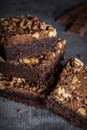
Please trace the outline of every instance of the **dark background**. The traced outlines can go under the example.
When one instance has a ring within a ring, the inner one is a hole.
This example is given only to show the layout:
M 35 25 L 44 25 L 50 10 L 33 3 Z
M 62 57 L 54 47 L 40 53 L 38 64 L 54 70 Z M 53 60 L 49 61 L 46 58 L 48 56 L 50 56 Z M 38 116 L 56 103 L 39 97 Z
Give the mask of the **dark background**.
M 58 37 L 66 39 L 67 41 L 66 53 L 65 54 L 67 58 L 74 57 L 78 57 L 80 54 L 83 62 L 87 64 L 87 32 L 85 33 L 83 37 L 82 37 L 69 33 L 66 32 L 67 26 L 59 24 L 59 23 L 55 21 L 56 18 L 62 15 L 66 12 L 74 7 L 79 3 L 86 1 L 87 1 L 87 0 L 13 0 L 2 0 L 4 1 L 0 1 L 0 17 L 16 16 L 17 15 L 30 14 L 37 15 L 41 20 L 46 21 L 46 22 L 51 24 L 56 28 L 58 33 Z M 37 109 L 34 107 L 28 107 L 20 103 L 17 103 L 4 98 L 0 98 L 0 130 L 82 130 L 78 128 L 70 124 L 70 123 L 60 116 L 48 110 L 45 110 Z

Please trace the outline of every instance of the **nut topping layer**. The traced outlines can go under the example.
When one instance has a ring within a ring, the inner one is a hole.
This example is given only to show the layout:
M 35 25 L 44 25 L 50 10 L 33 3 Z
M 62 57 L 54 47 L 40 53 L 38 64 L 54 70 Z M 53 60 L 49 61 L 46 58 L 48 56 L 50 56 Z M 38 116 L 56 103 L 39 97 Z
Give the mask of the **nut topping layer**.
M 56 100 L 69 107 L 73 110 L 80 114 L 84 116 L 87 116 L 87 66 L 82 63 L 79 59 L 75 58 L 73 60 L 73 58 L 68 61 L 66 66 L 61 74 L 60 79 L 60 80 L 57 85 L 52 94 L 52 97 L 54 94 L 54 97 Z
M 1 72 L 0 75 L 0 90 L 10 90 L 14 88 L 14 92 L 15 90 L 15 89 L 19 91 L 20 92 L 25 91 L 23 90 L 28 91 L 30 92 L 28 93 L 33 93 L 39 95 L 41 97 L 42 97 L 46 96 L 47 95 L 43 92 L 46 91 L 47 88 L 51 85 L 52 85 L 55 79 L 53 74 L 51 74 L 47 81 L 43 84 L 42 83 L 40 84 L 34 82 L 28 81 L 27 81 L 23 78 L 13 77 L 9 78 L 5 77 Z
M 11 18 L 0 18 L 0 39 L 1 43 L 7 43 L 9 39 L 10 38 L 18 34 L 20 35 L 25 34 L 33 34 L 32 36 L 38 39 L 39 38 L 39 34 L 42 33 L 44 34 L 42 35 L 45 35 L 49 37 L 55 37 L 57 34 L 56 29 L 54 29 L 51 25 L 47 24 L 46 23 L 39 20 L 38 19 L 36 16 L 26 15 L 22 16 L 19 16 Z

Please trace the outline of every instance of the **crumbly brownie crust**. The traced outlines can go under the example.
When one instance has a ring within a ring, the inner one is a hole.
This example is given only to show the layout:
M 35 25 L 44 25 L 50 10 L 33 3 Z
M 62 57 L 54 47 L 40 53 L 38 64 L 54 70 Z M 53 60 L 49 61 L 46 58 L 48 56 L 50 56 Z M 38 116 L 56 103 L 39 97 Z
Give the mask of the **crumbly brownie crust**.
M 48 97 L 47 106 L 48 108 L 52 108 L 55 111 L 59 113 L 68 119 L 74 124 L 78 126 L 83 128 L 87 128 L 87 66 L 82 63 L 84 62 L 82 62 L 76 58 L 71 58 L 67 63 L 67 64 L 63 70 L 63 71 L 60 76 L 60 79 L 50 96 Z
M 21 40 L 20 38 L 22 38 L 22 35 L 25 34 L 28 36 L 28 34 L 32 34 L 32 37 L 34 37 L 38 39 L 40 37 L 45 37 L 43 36 L 51 37 L 55 37 L 57 34 L 56 29 L 54 29 L 51 25 L 47 24 L 46 23 L 39 20 L 38 19 L 36 16 L 28 15 L 23 15 L 21 16 L 12 17 L 6 18 L 0 18 L 0 40 L 2 44 L 7 45 L 8 45 L 10 41 L 10 39 L 13 43 L 16 39 L 15 35 L 16 36 L 18 37 L 19 35 L 19 41 Z M 26 40 L 29 37 L 25 37 L 25 42 Z

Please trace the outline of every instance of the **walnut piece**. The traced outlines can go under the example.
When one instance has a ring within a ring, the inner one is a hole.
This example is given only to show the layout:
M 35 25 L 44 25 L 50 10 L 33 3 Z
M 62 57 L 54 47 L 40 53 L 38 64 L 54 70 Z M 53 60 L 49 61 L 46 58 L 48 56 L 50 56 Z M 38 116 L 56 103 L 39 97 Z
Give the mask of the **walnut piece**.
M 48 36 L 51 38 L 56 36 L 57 34 L 57 32 L 55 28 L 54 30 L 49 32 Z
M 0 56 L 0 62 L 5 62 L 5 59 L 4 61 L 3 57 Z
M 84 63 L 79 60 L 78 58 L 74 58 L 74 63 L 78 66 L 84 66 Z
M 39 64 L 39 59 L 37 58 L 32 57 L 34 58 L 23 58 L 23 63 L 28 64 L 32 64 L 30 65 L 35 64 Z
M 37 32 L 33 34 L 32 37 L 37 38 L 35 39 L 39 39 L 39 33 Z
M 82 107 L 78 109 L 78 112 L 84 116 L 87 116 L 86 113 L 86 109 Z
M 85 99 L 85 103 L 87 106 L 87 99 Z
M 77 76 L 74 76 L 72 79 L 72 83 L 74 84 L 78 81 Z

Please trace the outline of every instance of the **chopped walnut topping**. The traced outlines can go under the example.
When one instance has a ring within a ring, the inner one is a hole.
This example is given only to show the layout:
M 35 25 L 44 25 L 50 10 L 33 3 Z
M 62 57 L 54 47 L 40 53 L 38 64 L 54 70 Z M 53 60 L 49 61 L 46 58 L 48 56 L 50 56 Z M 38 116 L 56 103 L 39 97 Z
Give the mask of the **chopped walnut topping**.
M 55 59 L 56 55 L 53 51 L 53 56 Z
M 26 15 L 24 16 L 19 16 L 11 18 L 0 18 L 0 26 L 2 30 L 0 32 L 1 42 L 3 43 L 7 43 L 11 37 L 12 37 L 18 34 L 22 35 L 23 34 L 32 34 L 32 36 L 38 39 L 39 37 L 39 33 L 40 35 L 45 34 L 45 36 L 51 37 L 55 37 L 57 34 L 56 29 L 54 28 L 50 25 L 46 24 L 46 23 L 39 20 L 38 19 L 37 17 L 29 15 L 30 16 Z
M 32 37 L 37 38 L 35 39 L 39 39 L 39 33 L 37 32 L 33 34 Z
M 20 60 L 24 62 L 22 63 L 29 64 L 39 64 L 39 60 L 40 59 L 36 58 L 32 57 L 34 58 L 23 58 L 23 60 Z
M 48 36 L 51 38 L 51 37 L 55 37 L 57 34 L 56 29 L 53 30 L 55 31 L 50 31 Z
M 20 61 L 23 61 L 23 63 L 28 64 L 30 64 L 30 59 L 26 58 L 22 58 L 24 59 Z
M 61 50 L 62 46 L 62 43 L 60 42 L 62 41 L 58 42 L 58 46 Z
M 78 81 L 77 76 L 74 76 L 72 80 L 73 85 L 74 84 Z
M 64 88 L 59 87 L 56 92 L 58 92 L 58 95 L 60 95 L 64 93 L 65 93 L 65 92 Z
M 78 66 L 84 66 L 83 62 L 81 62 L 78 58 L 74 58 L 74 63 Z
M 5 87 L 1 81 L 0 83 L 0 90 L 4 90 L 5 88 Z
M 86 111 L 86 109 L 82 107 L 78 109 L 78 112 L 84 116 L 87 116 Z
M 23 22 L 22 20 L 19 26 L 21 26 L 19 27 L 25 29 L 26 27 L 25 25 L 24 27 L 24 22 L 25 24 L 24 20 L 23 18 Z
M 46 30 L 46 29 L 48 25 L 44 22 L 43 21 L 40 25 L 40 29 L 42 30 Z
M 85 103 L 87 106 L 87 99 L 85 99 Z
M 64 40 L 58 40 L 57 47 L 61 49 L 65 44 L 66 46 L 66 40 L 62 39 Z
M 66 99 L 71 98 L 71 94 L 67 92 L 64 91 L 66 90 L 62 87 L 58 87 L 55 91 L 56 94 L 58 94 L 58 98 L 61 102 L 62 101 Z M 57 96 L 56 97 L 57 99 Z
M 55 100 L 59 102 L 60 102 L 74 111 L 75 111 L 83 115 L 83 116 L 87 116 L 87 79 L 86 81 L 87 77 L 87 70 L 86 65 L 85 65 L 81 62 L 77 63 L 79 61 L 77 60 L 73 58 L 71 58 L 67 63 L 60 76 L 60 80 L 57 83 L 56 87 L 52 93 L 51 96 L 54 96 Z M 76 64 L 74 61 L 76 60 Z M 75 70 L 77 71 L 74 71 Z
M 40 87 L 37 91 L 38 93 L 42 93 L 44 89 L 45 90 L 47 87 L 45 84 L 41 84 L 43 85 L 40 85 Z
M 5 62 L 5 59 L 4 61 L 3 57 L 0 56 L 0 62 Z

